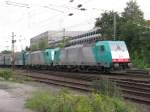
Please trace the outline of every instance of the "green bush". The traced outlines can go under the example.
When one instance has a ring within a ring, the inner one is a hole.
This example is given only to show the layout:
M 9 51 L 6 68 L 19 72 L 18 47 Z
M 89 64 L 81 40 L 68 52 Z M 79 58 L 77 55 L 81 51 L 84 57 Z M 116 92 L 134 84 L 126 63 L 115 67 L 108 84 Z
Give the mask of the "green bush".
M 140 57 L 136 51 L 132 53 L 132 57 L 131 55 L 132 60 L 131 60 L 134 66 L 141 69 L 150 67 L 150 63 L 148 61 L 150 60 L 146 58 L 149 57 L 149 56 L 146 57 L 146 53 L 144 54 L 141 56 Z M 148 55 L 150 53 L 148 52 L 147 52 Z M 143 50 L 143 52 L 144 52 L 144 51 Z
M 100 79 L 96 80 L 95 79 L 92 83 L 92 88 L 94 88 L 94 92 L 97 93 L 98 93 L 109 96 L 114 97 L 121 97 L 121 91 L 120 91 L 118 86 L 117 88 L 116 82 L 114 82 L 110 80 L 107 78 L 105 78 L 101 77 Z
M 5 69 L 7 70 L 0 70 L 0 77 L 5 78 L 3 79 L 8 80 L 12 77 L 13 73 L 12 71 L 8 69 L 9 70 Z
M 49 92 L 37 92 L 39 93 L 34 93 L 33 97 L 27 100 L 26 104 L 25 104 L 27 108 L 29 108 L 37 112 L 137 112 L 134 106 L 130 104 L 130 105 L 125 102 L 121 99 L 113 97 L 111 97 L 99 94 L 93 93 L 88 96 L 86 95 L 76 95 L 69 92 L 61 92 L 58 94 L 53 94 Z

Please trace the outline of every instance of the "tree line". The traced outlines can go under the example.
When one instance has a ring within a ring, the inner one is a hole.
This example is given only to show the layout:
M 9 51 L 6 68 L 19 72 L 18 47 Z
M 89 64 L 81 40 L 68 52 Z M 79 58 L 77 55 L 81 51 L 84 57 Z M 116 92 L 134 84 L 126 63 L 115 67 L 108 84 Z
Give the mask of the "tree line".
M 113 40 L 114 32 L 113 34 L 114 28 L 114 15 L 116 18 L 116 40 L 123 40 L 126 42 L 128 49 L 130 53 L 131 59 L 133 63 L 134 64 L 139 67 L 150 67 L 150 20 L 148 20 L 144 19 L 144 14 L 143 12 L 138 5 L 136 1 L 130 0 L 131 1 L 127 2 L 126 7 L 125 7 L 123 12 L 121 13 L 116 12 L 112 11 L 106 11 L 100 15 L 102 16 L 98 18 L 97 18 L 95 23 L 95 27 L 100 27 L 101 29 L 103 38 L 107 40 Z

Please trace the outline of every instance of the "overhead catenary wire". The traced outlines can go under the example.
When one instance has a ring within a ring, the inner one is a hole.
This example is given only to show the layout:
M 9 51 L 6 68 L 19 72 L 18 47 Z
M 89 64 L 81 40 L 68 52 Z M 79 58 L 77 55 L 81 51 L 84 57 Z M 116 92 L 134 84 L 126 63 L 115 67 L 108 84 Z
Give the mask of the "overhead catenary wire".
M 52 16 L 43 20 L 37 22 L 37 26 L 38 24 L 39 26 L 39 23 L 44 24 L 48 23 L 47 24 L 50 22 L 53 22 L 54 18 L 55 20 L 57 16 L 58 17 L 61 15 L 55 15 L 53 16 Z M 36 24 L 36 23 L 32 23 L 35 24 Z M 42 26 L 41 24 L 40 26 Z M 43 26 L 44 26 L 44 25 L 43 24 Z
M 47 8 L 51 10 L 56 11 L 62 13 L 66 13 L 62 11 L 57 9 L 58 8 L 49 7 L 51 6 L 42 5 L 38 7 L 40 7 Z M 51 20 L 48 18 L 42 21 L 39 21 L 39 23 L 46 21 L 47 22 L 48 21 L 52 22 L 52 20 Z M 77 26 L 82 24 L 81 23 L 79 24 L 74 25 L 70 26 L 66 26 L 70 28 L 73 27 L 79 27 Z M 26 5 L 31 7 L 29 8 L 34 7 L 34 4 L 30 5 L 28 4 Z M 70 8 L 74 9 L 78 9 L 73 7 L 68 7 L 68 9 L 72 9 Z M 64 8 L 67 8 L 67 6 L 64 6 Z M 55 18 L 55 16 L 52 16 L 52 18 Z M 17 7 L 18 5 L 20 3 L 17 3 Z M 88 22 L 83 22 L 86 24 Z M 22 4 L 21 2 L 20 4 Z M 36 5 L 35 4 L 35 6 L 36 6 Z M 21 7 L 22 7 L 22 6 L 21 5 Z M 57 16 L 57 15 L 56 14 L 56 16 Z M 51 18 L 51 17 L 50 16 L 50 18 Z M 44 26 L 44 25 L 43 24 L 43 26 Z
M 54 11 L 56 11 L 61 13 L 65 13 L 65 12 L 56 8 L 50 7 L 50 6 L 55 6 L 55 7 L 62 7 L 62 8 L 67 8 L 70 9 L 71 8 L 80 10 L 78 8 L 75 8 L 75 7 L 64 6 L 64 5 L 62 6 L 62 5 L 54 5 L 54 4 L 49 4 L 49 5 L 38 5 L 39 7 L 47 8 Z M 8 4 L 9 3 L 9 5 L 19 6 L 20 7 L 24 6 L 24 7 L 30 8 L 35 6 L 37 6 L 36 4 L 33 4 L 31 5 L 31 4 L 26 4 L 26 3 L 17 3 L 17 2 L 5 1 Z M 49 5 L 51 5 L 49 6 Z M 17 5 L 16 4 L 17 4 Z
M 62 13 L 64 13 L 64 12 L 56 9 L 45 6 L 42 7 L 53 9 L 52 10 L 58 11 Z M 25 4 L 28 6 L 30 5 Z M 19 4 L 18 2 L 17 4 Z M 48 18 L 47 20 L 49 20 Z
M 19 3 L 11 1 L 6 1 L 4 2 L 8 5 L 12 5 L 21 7 L 30 8 L 29 4 L 23 3 Z

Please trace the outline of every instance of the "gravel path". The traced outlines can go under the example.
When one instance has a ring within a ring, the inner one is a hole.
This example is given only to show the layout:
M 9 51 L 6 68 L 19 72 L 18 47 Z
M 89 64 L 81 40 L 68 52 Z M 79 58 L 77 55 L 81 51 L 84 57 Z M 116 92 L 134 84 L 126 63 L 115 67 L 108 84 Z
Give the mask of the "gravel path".
M 22 84 L 12 83 L 8 82 L 0 81 L 0 112 L 31 112 L 31 111 L 25 108 L 24 105 L 25 101 L 29 96 L 30 93 L 34 91 L 32 90 L 35 90 L 35 88 L 31 86 Z

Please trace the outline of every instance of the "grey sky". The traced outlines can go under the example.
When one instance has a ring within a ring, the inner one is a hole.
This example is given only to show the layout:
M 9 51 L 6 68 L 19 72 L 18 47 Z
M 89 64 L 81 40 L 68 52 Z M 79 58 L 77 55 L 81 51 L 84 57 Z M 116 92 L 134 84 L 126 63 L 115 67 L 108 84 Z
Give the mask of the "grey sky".
M 104 10 L 112 10 L 120 12 L 124 11 L 123 10 L 126 6 L 126 2 L 130 1 L 128 0 L 74 0 L 74 2 L 70 3 L 69 0 L 0 0 L 0 43 L 1 43 L 0 47 L 0 51 L 6 49 L 6 48 L 10 49 L 11 43 L 11 31 L 15 32 L 17 41 L 17 45 L 16 50 L 19 50 L 27 45 L 29 45 L 29 39 L 34 36 L 47 30 L 61 30 L 66 27 L 66 30 L 87 30 L 91 29 L 94 25 L 95 18 L 97 18 L 103 11 Z M 148 0 L 137 0 L 138 4 L 143 12 L 146 19 L 150 19 L 150 9 L 149 11 L 150 1 Z M 20 3 L 27 4 L 31 7 L 29 8 L 21 7 L 9 5 L 7 5 L 5 1 L 15 2 Z M 75 9 L 79 3 L 83 4 L 83 7 L 87 8 L 89 10 L 85 11 L 80 11 L 76 9 Z M 74 13 L 74 15 L 72 16 L 68 16 L 69 13 Z

